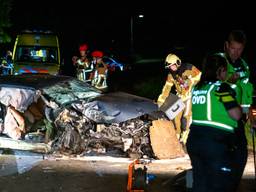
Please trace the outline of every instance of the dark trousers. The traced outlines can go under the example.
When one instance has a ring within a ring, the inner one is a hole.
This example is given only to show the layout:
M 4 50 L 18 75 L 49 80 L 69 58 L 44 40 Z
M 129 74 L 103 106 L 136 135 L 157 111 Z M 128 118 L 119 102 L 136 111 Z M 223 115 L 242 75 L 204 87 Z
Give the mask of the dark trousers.
M 247 158 L 247 154 L 246 145 L 237 147 L 234 134 L 226 133 L 224 131 L 209 127 L 196 126 L 192 125 L 190 131 L 186 147 L 191 160 L 192 167 L 193 171 L 193 192 L 231 192 L 236 191 L 240 181 L 246 162 Z
M 246 137 L 244 131 L 239 134 L 239 138 L 237 138 L 236 145 L 234 152 L 232 154 L 232 162 L 233 172 L 232 177 L 233 183 L 233 187 L 232 191 L 236 191 L 240 183 L 247 161 L 248 153 Z

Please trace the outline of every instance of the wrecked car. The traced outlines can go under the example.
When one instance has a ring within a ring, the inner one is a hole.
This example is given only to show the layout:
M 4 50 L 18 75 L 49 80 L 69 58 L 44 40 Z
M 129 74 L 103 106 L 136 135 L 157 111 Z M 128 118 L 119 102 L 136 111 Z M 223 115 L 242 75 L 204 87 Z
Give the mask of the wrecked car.
M 104 93 L 86 83 L 69 76 L 56 76 L 48 74 L 21 74 L 14 76 L 4 76 L 0 77 L 0 148 L 9 148 L 49 153 L 58 153 L 68 155 L 78 154 L 83 155 L 108 154 L 114 156 L 129 157 L 138 158 L 146 156 L 151 158 L 155 157 L 150 141 L 150 135 L 149 131 L 153 121 L 164 115 L 158 112 L 158 107 L 152 100 L 123 92 Z M 159 141 L 154 140 L 157 146 Z M 160 133 L 157 129 L 156 134 Z
M 19 146 L 18 149 L 29 149 L 49 151 L 58 151 L 62 153 L 74 154 L 87 153 L 104 153 L 112 151 L 124 152 L 131 148 L 132 143 L 136 147 L 139 145 L 148 145 L 147 134 L 148 120 L 142 116 L 158 109 L 150 100 L 121 92 L 105 94 L 87 84 L 72 77 L 62 76 L 55 76 L 44 74 L 24 74 L 15 76 L 5 76 L 0 78 L 0 106 L 0 122 L 1 140 L 0 147 L 4 147 Z

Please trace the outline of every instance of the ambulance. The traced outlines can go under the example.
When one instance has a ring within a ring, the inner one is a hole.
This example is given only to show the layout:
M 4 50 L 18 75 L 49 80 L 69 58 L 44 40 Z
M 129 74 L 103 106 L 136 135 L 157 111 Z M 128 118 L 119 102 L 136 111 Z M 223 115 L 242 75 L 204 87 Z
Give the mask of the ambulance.
M 61 62 L 60 59 L 60 49 L 58 37 L 57 35 L 49 31 L 24 31 L 16 36 L 16 40 L 14 46 L 12 59 L 13 61 L 13 67 L 12 74 L 14 75 L 28 73 L 46 73 L 55 75 L 59 74 Z

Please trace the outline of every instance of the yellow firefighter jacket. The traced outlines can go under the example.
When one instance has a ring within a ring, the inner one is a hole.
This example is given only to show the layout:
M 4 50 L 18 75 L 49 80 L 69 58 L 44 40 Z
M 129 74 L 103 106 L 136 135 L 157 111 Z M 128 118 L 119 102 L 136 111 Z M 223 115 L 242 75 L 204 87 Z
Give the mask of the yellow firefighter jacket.
M 191 98 L 191 91 L 194 86 L 195 85 L 199 82 L 201 75 L 201 71 L 193 65 L 188 63 L 183 63 L 178 69 L 178 70 L 174 72 L 172 71 L 169 73 L 165 84 L 162 90 L 162 92 L 158 98 L 157 102 L 160 107 L 163 103 L 164 103 L 170 92 L 173 86 L 174 85 L 175 85 L 176 93 L 183 101 L 185 101 L 190 98 Z

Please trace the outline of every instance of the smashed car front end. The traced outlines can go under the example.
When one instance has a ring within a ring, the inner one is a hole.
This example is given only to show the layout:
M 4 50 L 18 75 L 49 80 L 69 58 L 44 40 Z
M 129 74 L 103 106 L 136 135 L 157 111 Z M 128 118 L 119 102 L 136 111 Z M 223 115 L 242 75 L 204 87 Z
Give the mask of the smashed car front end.
M 0 146 L 7 146 L 4 143 L 13 141 L 12 147 L 17 149 L 30 150 L 49 152 L 58 152 L 64 154 L 108 154 L 122 156 L 131 156 L 141 157 L 145 155 L 149 157 L 153 157 L 153 153 L 150 145 L 149 132 L 149 128 L 152 124 L 149 114 L 158 110 L 157 105 L 150 100 L 145 98 L 121 92 L 103 94 L 99 91 L 85 83 L 69 77 L 42 75 L 20 75 L 7 79 L 0 79 L 0 86 L 1 112 L 0 123 L 2 136 L 0 140 Z M 23 143 L 23 147 L 17 143 Z M 40 149 L 45 146 L 45 150 Z M 41 144 L 39 148 L 37 144 Z M 12 144 L 8 143 L 9 147 Z M 22 120 L 17 121 L 18 118 Z

